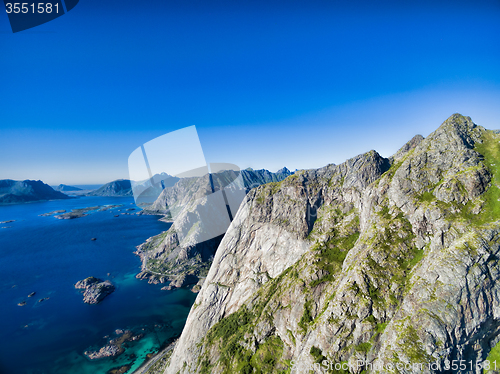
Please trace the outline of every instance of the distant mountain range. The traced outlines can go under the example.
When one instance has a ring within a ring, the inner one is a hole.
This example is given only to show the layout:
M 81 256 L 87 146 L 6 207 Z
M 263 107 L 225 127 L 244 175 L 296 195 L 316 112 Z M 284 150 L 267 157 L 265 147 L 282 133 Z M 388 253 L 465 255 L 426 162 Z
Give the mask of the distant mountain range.
M 161 192 L 163 187 L 159 186 L 161 182 L 164 187 L 171 187 L 180 179 L 164 173 L 161 174 L 156 174 L 152 179 L 154 184 L 152 187 L 150 179 L 138 182 L 125 179 L 121 179 L 110 182 L 102 186 L 96 190 L 85 194 L 87 196 L 133 196 L 132 184 L 134 186 L 137 194 L 151 195 L 157 197 Z
M 0 204 L 16 203 L 71 198 L 64 193 L 70 193 L 71 195 L 86 196 L 120 197 L 133 196 L 132 184 L 136 190 L 136 193 L 142 195 L 143 198 L 154 197 L 151 202 L 154 202 L 157 196 L 162 192 L 163 188 L 173 187 L 181 178 L 171 176 L 165 173 L 157 174 L 152 178 L 144 181 L 136 182 L 126 179 L 121 179 L 109 182 L 92 191 L 73 186 L 62 184 L 52 187 L 40 181 L 27 180 L 23 181 L 5 180 L 0 180 Z M 244 181 L 247 186 L 271 182 L 280 180 L 291 173 L 285 168 L 276 173 L 272 173 L 264 169 L 255 171 L 251 169 L 243 170 L 241 173 Z
M 174 186 L 165 188 L 158 197 L 155 202 L 144 208 L 143 214 L 165 215 L 166 220 L 172 219 L 171 211 L 177 211 L 177 224 L 165 232 L 149 239 L 139 247 L 135 253 L 141 258 L 142 262 L 141 272 L 136 276 L 141 279 L 147 279 L 152 283 L 164 283 L 169 282 L 167 289 L 184 286 L 199 284 L 192 289 L 197 290 L 207 275 L 214 255 L 222 239 L 224 233 L 217 230 L 225 225 L 215 226 L 212 221 L 206 222 L 199 216 L 204 209 L 214 209 L 211 214 L 221 220 L 226 208 L 234 214 L 238 211 L 242 197 L 252 189 L 261 185 L 271 183 L 277 184 L 293 174 L 290 170 L 284 168 L 275 173 L 264 169 L 256 170 L 249 168 L 242 171 L 224 170 L 200 177 L 193 177 L 183 178 L 176 182 Z M 225 187 L 229 204 L 236 202 L 233 206 L 223 206 L 223 211 L 216 211 L 213 204 L 208 202 L 208 195 Z M 241 176 L 243 196 L 236 190 L 232 196 L 230 184 Z M 222 235 L 217 236 L 211 235 L 216 231 Z M 185 240 L 179 239 L 185 234 Z
M 8 180 L 0 180 L 0 204 L 20 203 L 27 202 L 62 199 L 69 199 L 70 197 L 61 192 L 55 190 L 51 187 L 41 181 L 28 180 L 20 181 Z
M 147 201 L 149 196 L 154 198 L 149 203 L 153 203 L 160 194 L 164 188 L 173 187 L 182 178 L 174 177 L 164 173 L 154 175 L 152 179 L 137 182 L 126 179 L 121 179 L 110 182 L 91 192 L 85 193 L 86 196 L 133 196 L 133 190 L 133 186 L 137 195 L 141 195 L 141 198 Z M 291 173 L 286 167 L 275 173 L 270 172 L 264 169 L 258 170 L 249 169 L 240 171 L 246 187 L 256 186 L 265 183 L 276 182 L 291 174 Z M 67 189 L 64 191 L 76 191 Z M 70 186 L 65 186 L 70 188 Z

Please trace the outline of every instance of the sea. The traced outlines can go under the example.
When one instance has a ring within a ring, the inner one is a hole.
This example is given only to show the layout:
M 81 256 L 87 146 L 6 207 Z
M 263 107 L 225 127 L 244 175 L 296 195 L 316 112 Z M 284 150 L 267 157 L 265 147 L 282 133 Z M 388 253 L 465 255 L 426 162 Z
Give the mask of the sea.
M 69 200 L 59 200 L 0 206 L 0 222 L 14 221 L 0 224 L 0 374 L 105 374 L 112 369 L 130 364 L 129 374 L 134 372 L 146 359 L 146 355 L 156 352 L 181 332 L 196 295 L 187 289 L 161 290 L 162 285 L 156 285 L 134 278 L 140 270 L 140 259 L 132 252 L 145 240 L 168 229 L 169 224 L 160 221 L 158 216 L 136 215 L 140 210 L 131 197 L 79 197 Z M 125 352 L 116 358 L 108 358 L 91 361 L 84 355 L 85 351 L 98 349 L 116 335 L 116 331 L 127 329 L 145 336 L 140 340 L 126 343 Z M 84 303 L 81 291 L 74 288 L 74 283 L 90 276 L 110 280 L 117 289 L 96 306 Z M 95 207 L 112 207 L 107 210 L 90 211 L 87 216 L 68 220 L 56 219 L 54 215 L 40 216 L 53 211 Z M 31 292 L 37 292 L 33 297 L 27 297 Z M 17 306 L 24 301 L 27 305 Z

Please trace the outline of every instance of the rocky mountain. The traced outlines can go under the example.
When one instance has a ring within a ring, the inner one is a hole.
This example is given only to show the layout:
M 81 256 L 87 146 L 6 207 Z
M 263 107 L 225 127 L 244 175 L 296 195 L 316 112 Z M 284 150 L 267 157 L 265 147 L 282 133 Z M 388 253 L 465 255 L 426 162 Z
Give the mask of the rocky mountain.
M 56 191 L 51 187 L 41 181 L 27 180 L 23 181 L 5 180 L 0 180 L 0 204 L 20 203 L 27 202 L 62 199 L 69 199 L 70 197 L 60 192 Z
M 123 179 L 119 179 L 108 183 L 102 186 L 96 190 L 85 195 L 89 196 L 133 196 L 132 188 L 130 180 Z
M 54 190 L 62 192 L 68 192 L 81 191 L 83 190 L 77 187 L 70 186 L 63 184 L 61 184 L 56 187 L 54 187 Z
M 180 178 L 179 177 L 175 177 L 165 173 L 157 174 L 146 180 L 138 181 L 131 181 L 134 196 L 136 205 L 139 206 L 146 207 L 154 203 L 163 190 L 163 189 L 174 186 L 178 182 Z
M 136 254 L 142 259 L 141 272 L 136 276 L 141 279 L 147 279 L 153 283 L 169 283 L 166 288 L 194 285 L 193 291 L 198 291 L 210 267 L 214 255 L 230 222 L 227 211 L 237 211 L 241 201 L 247 192 L 251 189 L 264 183 L 281 181 L 292 174 L 285 168 L 276 173 L 272 173 L 266 170 L 246 170 L 240 171 L 226 170 L 199 177 L 181 178 L 171 187 L 166 187 L 156 201 L 150 206 L 144 209 L 144 214 L 164 214 L 168 220 L 173 214 L 176 219 L 176 225 L 172 225 L 169 230 L 149 239 L 137 248 Z M 217 194 L 225 187 L 225 198 L 228 203 L 216 204 Z M 237 181 L 239 188 L 232 188 Z M 226 217 L 225 221 L 219 217 Z
M 259 185 L 268 183 L 273 182 L 279 182 L 293 174 L 285 167 L 274 173 L 269 171 L 265 169 L 256 170 L 250 169 L 242 170 L 241 173 L 243 179 L 246 186 L 250 188 L 256 187 Z
M 455 113 L 427 138 L 416 136 L 389 160 L 372 150 L 338 165 L 329 165 L 321 169 L 300 171 L 279 182 L 269 183 L 251 190 L 219 245 L 206 279 L 191 310 L 182 334 L 164 373 L 279 373 L 326 372 L 318 367 L 325 359 L 331 363 L 329 373 L 481 373 L 480 365 L 500 339 L 500 135 L 474 124 L 470 118 Z
M 281 180 L 293 174 L 285 167 L 274 173 L 264 169 L 254 170 L 250 168 L 245 170 L 239 171 L 226 170 L 216 173 L 212 173 L 211 182 L 208 174 L 202 177 L 178 178 L 169 188 L 165 188 L 162 194 L 151 205 L 144 208 L 144 214 L 152 214 L 169 215 L 169 209 L 175 209 L 176 205 L 183 206 L 189 205 L 190 202 L 201 198 L 212 192 L 212 188 L 219 190 L 221 186 L 223 187 L 229 184 L 240 176 L 245 189 L 248 191 L 252 188 L 259 186 L 266 183 L 282 181 Z M 169 205 L 166 201 L 175 201 L 175 205 Z

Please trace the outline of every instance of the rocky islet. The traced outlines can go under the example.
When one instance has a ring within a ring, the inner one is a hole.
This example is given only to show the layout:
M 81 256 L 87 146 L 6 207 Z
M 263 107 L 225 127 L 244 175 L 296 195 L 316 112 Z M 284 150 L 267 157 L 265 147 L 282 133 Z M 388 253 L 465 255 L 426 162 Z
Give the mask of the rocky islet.
M 96 360 L 106 358 L 110 358 L 115 357 L 122 354 L 126 350 L 121 346 L 127 342 L 134 342 L 139 340 L 145 335 L 141 333 L 135 334 L 130 330 L 122 330 L 118 329 L 115 333 L 116 337 L 108 341 L 104 346 L 97 350 L 89 350 L 84 352 L 84 355 L 88 357 L 91 360 Z
M 99 279 L 92 276 L 79 281 L 74 285 L 76 289 L 80 289 L 83 290 L 83 301 L 88 304 L 99 304 L 102 300 L 115 291 L 115 286 L 108 280 L 103 281 Z

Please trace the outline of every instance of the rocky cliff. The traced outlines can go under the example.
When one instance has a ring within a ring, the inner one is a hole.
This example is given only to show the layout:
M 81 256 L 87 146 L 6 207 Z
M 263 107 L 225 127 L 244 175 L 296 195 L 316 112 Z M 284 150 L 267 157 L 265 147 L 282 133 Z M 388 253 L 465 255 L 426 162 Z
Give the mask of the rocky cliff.
M 317 170 L 300 171 L 280 182 L 266 184 L 250 191 L 218 248 L 206 279 L 190 313 L 181 337 L 170 359 L 166 373 L 240 373 L 325 372 L 317 366 L 327 359 L 330 363 L 330 372 L 375 373 L 481 373 L 476 364 L 481 363 L 500 339 L 500 274 L 498 265 L 500 248 L 500 135 L 474 124 L 470 118 L 455 114 L 425 139 L 418 135 L 387 160 L 373 150 L 338 165 L 330 165 Z
M 61 199 L 69 199 L 70 197 L 60 192 L 56 191 L 51 187 L 41 181 L 27 180 L 23 181 L 5 180 L 0 180 L 0 204 L 4 204 L 28 202 Z
M 173 214 L 176 219 L 176 225 L 171 226 L 169 230 L 149 239 L 137 248 L 136 254 L 142 259 L 142 268 L 137 277 L 141 279 L 147 279 L 153 283 L 169 283 L 166 288 L 178 287 L 192 285 L 194 291 L 198 291 L 210 267 L 214 255 L 230 222 L 230 217 L 225 210 L 236 212 L 244 195 L 254 187 L 270 182 L 281 181 L 292 174 L 285 168 L 275 173 L 264 170 L 244 170 L 240 172 L 225 170 L 200 177 L 184 178 L 177 181 L 173 186 L 165 188 L 156 201 L 150 206 L 144 209 L 144 214 L 165 214 L 167 221 Z M 227 203 L 215 204 L 209 199 L 215 196 L 214 192 L 219 191 L 226 186 L 226 197 Z M 231 195 L 231 183 L 237 180 L 242 190 L 237 189 Z M 227 222 L 217 222 L 216 218 L 226 215 Z

